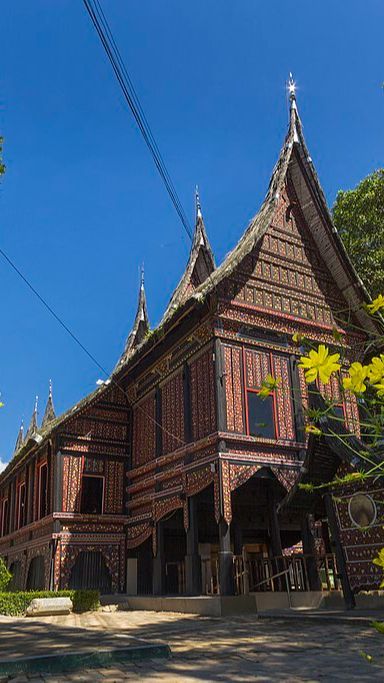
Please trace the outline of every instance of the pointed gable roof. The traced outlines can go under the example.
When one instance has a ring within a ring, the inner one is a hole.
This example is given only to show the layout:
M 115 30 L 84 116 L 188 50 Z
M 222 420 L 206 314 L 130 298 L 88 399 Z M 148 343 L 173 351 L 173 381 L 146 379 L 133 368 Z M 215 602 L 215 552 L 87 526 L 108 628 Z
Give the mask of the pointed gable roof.
M 15 445 L 14 452 L 15 453 L 20 449 L 24 442 L 24 424 L 22 419 L 20 426 L 17 438 Z
M 50 379 L 49 384 L 49 394 L 41 426 L 46 427 L 48 423 L 55 419 L 56 417 L 53 401 L 52 381 Z
M 214 256 L 208 239 L 202 213 L 198 189 L 196 186 L 195 195 L 195 203 L 196 213 L 194 235 L 189 257 L 185 270 L 176 288 L 173 293 L 162 319 L 161 324 L 170 318 L 175 310 L 190 297 L 193 292 L 208 279 L 215 269 Z
M 146 299 L 144 284 L 144 269 L 141 270 L 141 278 L 138 301 L 137 311 L 132 329 L 127 338 L 124 350 L 115 369 L 115 370 L 119 367 L 126 361 L 133 351 L 143 340 L 149 331 L 150 330 Z
M 288 131 L 278 159 L 273 171 L 266 196 L 259 211 L 251 221 L 245 232 L 236 246 L 206 282 L 198 288 L 197 296 L 207 294 L 234 271 L 241 262 L 260 242 L 271 222 L 282 191 L 288 179 L 292 182 L 300 202 L 301 209 L 312 236 L 338 287 L 362 326 L 373 333 L 376 329 L 375 322 L 360 306 L 371 299 L 361 279 L 355 270 L 332 220 L 319 180 L 305 142 L 302 126 L 297 107 L 294 81 L 290 75 L 289 87 L 290 103 L 290 118 Z
M 31 437 L 37 432 L 38 428 L 37 418 L 38 412 L 38 396 L 36 396 L 35 401 L 34 408 L 26 435 L 26 440 Z

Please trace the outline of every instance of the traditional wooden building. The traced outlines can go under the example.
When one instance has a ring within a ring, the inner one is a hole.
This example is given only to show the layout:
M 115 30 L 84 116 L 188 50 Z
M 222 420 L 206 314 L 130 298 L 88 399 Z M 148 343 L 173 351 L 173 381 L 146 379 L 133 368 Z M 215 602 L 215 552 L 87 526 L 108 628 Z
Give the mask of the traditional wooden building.
M 361 307 L 368 296 L 333 225 L 305 140 L 291 83 L 289 128 L 263 204 L 233 251 L 216 267 L 197 198 L 195 233 L 188 264 L 157 329 L 150 330 L 143 281 L 140 288 L 137 316 L 121 357 L 109 380 L 61 417 L 55 417 L 51 391 L 42 425 L 38 428 L 36 408 L 27 435 L 19 434 L 14 456 L 0 478 L 0 552 L 12 570 L 14 587 L 98 587 L 104 592 L 136 592 L 140 594 L 213 593 L 230 594 L 255 590 L 284 590 L 287 581 L 298 590 L 337 588 L 339 580 L 352 603 L 354 591 L 378 586 L 379 572 L 370 561 L 384 542 L 381 520 L 383 492 L 377 482 L 374 492 L 344 489 L 336 504 L 330 495 L 306 494 L 298 486 L 299 481 L 327 482 L 339 472 L 362 466 L 359 457 L 333 439 L 306 437 L 304 426 L 309 395 L 302 371 L 298 367 L 299 349 L 291 340 L 296 331 L 315 341 L 333 345 L 335 328 L 350 362 L 360 351 L 363 336 L 348 325 L 351 319 L 368 331 L 374 324 Z M 335 409 L 353 433 L 358 434 L 359 417 L 356 399 L 344 400 L 336 382 L 317 390 L 335 402 Z M 258 392 L 267 373 L 282 379 L 272 395 L 262 401 Z

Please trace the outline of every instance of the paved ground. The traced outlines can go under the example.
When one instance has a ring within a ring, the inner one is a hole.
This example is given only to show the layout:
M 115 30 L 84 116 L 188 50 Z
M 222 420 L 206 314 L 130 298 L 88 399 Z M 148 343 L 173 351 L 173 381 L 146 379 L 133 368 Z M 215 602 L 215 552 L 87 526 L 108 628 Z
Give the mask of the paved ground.
M 248 681 L 312 682 L 317 681 L 361 681 L 384 680 L 384 635 L 381 636 L 366 623 L 298 620 L 258 620 L 255 615 L 227 618 L 205 618 L 181 614 L 142 612 L 97 613 L 40 619 L 12 619 L 0 616 L 0 647 L 1 659 L 7 654 L 19 656 L 68 648 L 79 650 L 87 643 L 89 647 L 100 647 L 106 642 L 119 646 L 128 644 L 131 638 L 156 642 L 168 642 L 174 655 L 171 660 L 152 660 L 137 664 L 56 676 L 13 678 L 14 683 L 28 680 L 66 683 L 78 681 L 110 683 L 131 680 L 140 680 L 156 683 L 211 681 L 227 681 L 233 683 Z M 359 652 L 364 651 L 373 657 L 373 663 L 368 663 Z

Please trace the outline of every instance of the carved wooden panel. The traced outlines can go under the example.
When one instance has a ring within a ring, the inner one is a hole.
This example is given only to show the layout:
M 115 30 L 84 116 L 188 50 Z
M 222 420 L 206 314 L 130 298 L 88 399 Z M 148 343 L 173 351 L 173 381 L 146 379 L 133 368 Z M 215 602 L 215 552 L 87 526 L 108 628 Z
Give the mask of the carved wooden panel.
M 216 427 L 215 393 L 214 382 L 214 377 L 213 354 L 212 349 L 207 349 L 196 359 L 190 363 L 191 413 L 192 411 L 192 436 L 195 441 L 215 431 Z
M 227 430 L 235 432 L 244 433 L 244 428 L 243 396 L 242 383 L 242 375 L 241 371 L 242 363 L 242 349 L 239 347 L 225 345 L 223 349 L 224 357 L 224 375 L 227 419 Z
M 134 467 L 144 464 L 155 457 L 155 396 L 152 394 L 134 407 L 133 414 L 133 442 L 132 463 Z
M 184 442 L 184 408 L 183 379 L 182 370 L 163 385 L 161 390 L 162 404 L 162 421 L 163 431 L 162 435 L 163 449 L 163 453 L 166 454 L 180 447 Z

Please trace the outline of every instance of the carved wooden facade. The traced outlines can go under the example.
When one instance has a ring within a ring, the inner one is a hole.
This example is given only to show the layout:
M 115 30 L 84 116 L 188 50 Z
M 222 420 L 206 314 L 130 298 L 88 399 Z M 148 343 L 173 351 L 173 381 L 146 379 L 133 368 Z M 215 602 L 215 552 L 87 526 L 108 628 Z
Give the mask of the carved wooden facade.
M 338 331 L 348 364 L 359 354 L 362 338 L 347 327 L 348 314 L 361 325 L 362 290 L 332 227 L 318 181 L 305 146 L 296 104 L 292 102 L 290 128 L 263 206 L 232 253 L 216 269 L 198 204 L 194 241 L 187 268 L 169 304 L 160 327 L 150 335 L 143 282 L 140 289 L 138 312 L 123 354 L 109 381 L 59 420 L 50 414 L 41 431 L 34 424 L 0 479 L 0 553 L 17 572 L 20 588 L 41 582 L 55 589 L 71 585 L 94 566 L 111 592 L 125 590 L 127 557 L 144 557 L 147 547 L 161 566 L 165 523 L 170 520 L 169 537 L 180 544 L 180 556 L 191 553 L 194 524 L 199 532 L 215 553 L 214 522 L 219 530 L 216 543 L 223 554 L 231 552 L 230 525 L 247 534 L 255 546 L 281 547 L 300 537 L 303 509 L 289 501 L 303 470 L 308 447 L 304 428 L 308 389 L 298 363 L 300 352 L 291 337 L 296 331 L 319 343 L 334 344 L 334 329 Z M 352 589 L 377 586 L 378 575 L 368 569 L 373 550 L 384 544 L 382 529 L 377 523 L 367 536 L 352 527 L 341 502 L 336 509 Z M 348 429 L 358 434 L 358 411 L 355 399 L 342 402 L 337 381 L 317 389 L 336 403 Z M 276 390 L 263 406 L 257 393 L 268 374 L 280 380 Z M 285 541 L 273 539 L 274 503 L 289 500 L 280 517 Z M 94 510 L 83 511 L 86 486 L 100 494 Z M 260 508 L 243 512 L 241 493 L 250 498 L 259 496 Z M 199 522 L 193 498 L 207 506 L 207 521 Z M 30 566 L 36 556 L 42 557 L 44 580 L 35 567 L 31 575 Z M 252 523 L 261 533 L 252 538 Z M 266 425 L 258 416 L 268 412 Z M 346 467 L 336 457 L 336 467 Z

